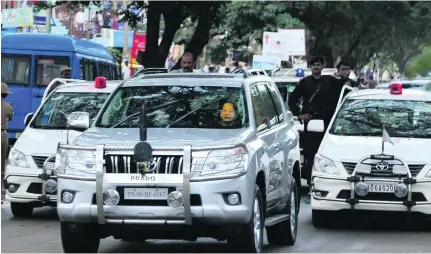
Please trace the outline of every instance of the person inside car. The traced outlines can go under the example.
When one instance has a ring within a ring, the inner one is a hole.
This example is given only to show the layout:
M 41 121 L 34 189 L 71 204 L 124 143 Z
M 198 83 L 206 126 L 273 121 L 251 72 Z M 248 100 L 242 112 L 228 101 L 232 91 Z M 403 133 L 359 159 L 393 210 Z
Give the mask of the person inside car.
M 241 127 L 241 121 L 238 116 L 236 112 L 236 110 L 234 104 L 230 102 L 225 102 L 223 105 L 218 117 L 219 118 L 217 122 L 220 127 L 224 127 L 239 128 Z

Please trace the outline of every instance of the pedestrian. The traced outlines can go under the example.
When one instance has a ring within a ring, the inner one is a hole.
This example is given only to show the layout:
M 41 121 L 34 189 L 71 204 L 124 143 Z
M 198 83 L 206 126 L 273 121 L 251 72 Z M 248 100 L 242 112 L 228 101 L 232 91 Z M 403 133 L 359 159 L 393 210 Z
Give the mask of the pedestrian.
M 324 86 L 328 86 L 332 80 L 332 76 L 322 76 L 321 73 L 323 69 L 324 61 L 323 57 L 314 57 L 309 63 L 312 73 L 311 75 L 301 79 L 291 94 L 289 95 L 288 102 L 289 107 L 293 115 L 297 116 L 301 123 L 304 124 L 304 130 L 300 138 L 301 146 L 303 149 L 304 159 L 304 163 L 302 170 L 303 175 L 310 186 L 312 168 L 315 154 L 316 154 L 321 142 L 324 133 L 312 132 L 307 131 L 307 126 L 310 119 L 324 119 L 323 113 L 324 105 L 324 99 L 322 96 L 322 90 Z M 300 105 L 303 108 L 300 110 Z
M 124 65 L 121 70 L 122 74 L 123 81 L 124 80 L 125 80 L 129 79 L 131 75 L 131 71 L 129 66 L 129 62 L 125 60 Z
M 78 34 L 79 36 L 83 36 L 84 30 L 84 25 L 85 21 L 84 12 L 83 8 L 80 8 L 79 12 L 76 14 L 75 19 L 75 25 L 77 29 Z
M 61 78 L 66 79 L 70 79 L 71 77 L 71 68 L 69 67 L 65 67 L 61 69 Z
M 5 101 L 5 98 L 10 94 L 12 94 L 8 91 L 8 87 L 6 83 L 1 83 L 1 178 L 2 196 L 3 198 L 4 190 L 4 175 L 6 172 L 6 162 L 8 155 L 8 143 L 7 126 L 7 122 L 11 120 L 12 120 L 13 113 L 13 109 L 12 105 L 11 105 Z M 3 199 L 2 202 L 3 204 Z
M 194 61 L 193 56 L 193 54 L 189 52 L 185 52 L 182 57 L 181 60 L 181 69 L 175 72 L 178 72 L 189 73 L 194 71 L 193 68 Z
M 375 89 L 377 87 L 377 83 L 371 75 L 369 82 L 368 80 L 368 88 L 371 89 Z

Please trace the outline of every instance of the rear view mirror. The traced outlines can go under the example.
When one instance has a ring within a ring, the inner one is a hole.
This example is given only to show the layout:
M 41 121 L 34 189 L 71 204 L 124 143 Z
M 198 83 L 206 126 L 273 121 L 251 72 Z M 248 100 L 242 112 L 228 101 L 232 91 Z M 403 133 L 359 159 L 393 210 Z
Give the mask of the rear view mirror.
M 28 126 L 31 121 L 34 114 L 33 113 L 29 113 L 25 116 L 24 121 L 24 125 L 27 126 Z
M 307 127 L 307 131 L 314 132 L 323 132 L 324 130 L 324 121 L 319 119 L 315 119 L 317 120 L 310 120 L 308 123 Z
M 89 113 L 85 112 L 72 112 L 69 116 L 67 122 L 68 128 L 76 130 L 85 130 L 89 128 L 90 124 L 90 118 Z

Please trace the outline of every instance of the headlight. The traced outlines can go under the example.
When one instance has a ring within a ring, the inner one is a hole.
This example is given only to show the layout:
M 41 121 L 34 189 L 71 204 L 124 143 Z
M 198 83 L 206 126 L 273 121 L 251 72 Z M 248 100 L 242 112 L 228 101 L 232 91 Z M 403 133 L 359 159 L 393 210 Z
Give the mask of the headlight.
M 8 159 L 8 164 L 12 166 L 15 166 L 24 168 L 28 168 L 30 167 L 27 161 L 27 159 L 25 155 L 21 152 L 15 149 L 16 148 L 11 148 Z
M 241 173 L 246 171 L 246 167 L 245 163 L 247 158 L 247 154 L 244 148 L 234 148 L 236 149 L 227 150 L 213 151 L 208 153 L 206 159 L 201 157 L 201 159 L 193 157 L 196 159 L 196 164 L 194 161 L 193 171 L 196 172 L 192 175 L 197 177 L 201 176 L 216 175 L 216 176 L 223 175 L 228 175 Z M 205 162 L 202 164 L 203 160 Z
M 339 175 L 339 171 L 336 166 L 334 162 L 330 159 L 325 157 L 318 154 L 316 154 L 314 159 L 313 170 L 313 171 L 321 173 L 332 174 Z
M 60 162 L 57 169 L 59 173 L 78 174 L 80 170 L 82 172 L 95 171 L 95 151 L 67 150 L 62 150 L 61 153 Z

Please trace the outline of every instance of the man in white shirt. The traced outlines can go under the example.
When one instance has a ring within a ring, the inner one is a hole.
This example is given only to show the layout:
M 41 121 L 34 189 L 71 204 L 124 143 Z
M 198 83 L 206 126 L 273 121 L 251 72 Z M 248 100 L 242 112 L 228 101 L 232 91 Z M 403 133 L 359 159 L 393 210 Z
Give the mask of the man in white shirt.
M 130 78 L 130 72 L 131 72 L 130 70 L 128 61 L 125 61 L 124 66 L 122 68 L 122 74 L 123 80 L 126 80 Z
M 77 30 L 77 31 L 81 36 L 83 32 L 84 34 L 84 26 L 85 20 L 84 13 L 83 9 L 79 9 L 81 10 L 76 14 L 75 19 L 75 23 Z

